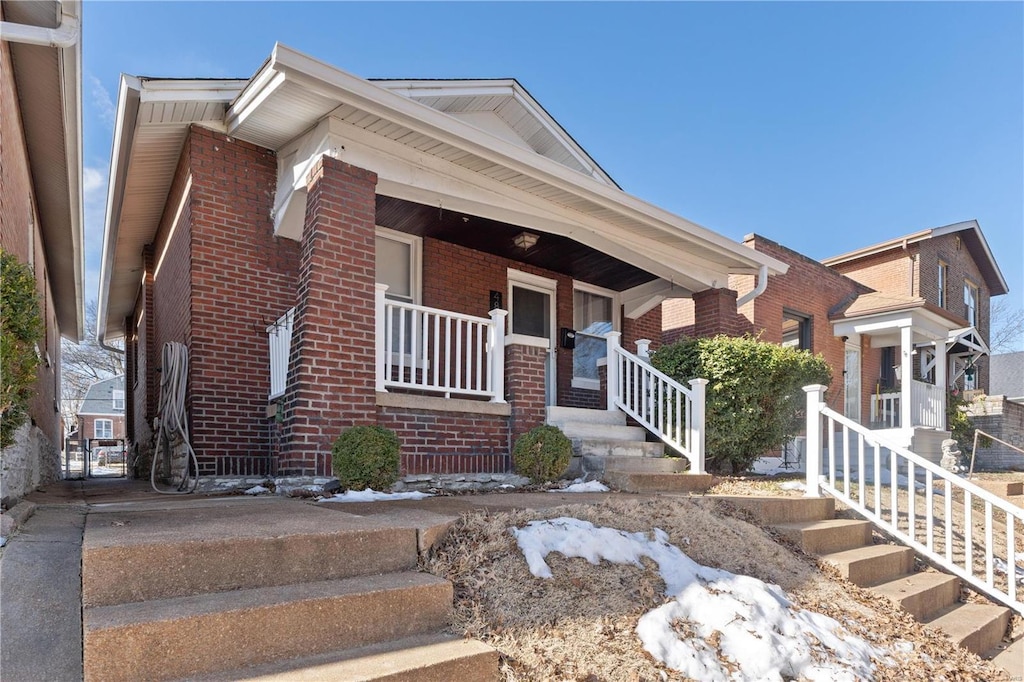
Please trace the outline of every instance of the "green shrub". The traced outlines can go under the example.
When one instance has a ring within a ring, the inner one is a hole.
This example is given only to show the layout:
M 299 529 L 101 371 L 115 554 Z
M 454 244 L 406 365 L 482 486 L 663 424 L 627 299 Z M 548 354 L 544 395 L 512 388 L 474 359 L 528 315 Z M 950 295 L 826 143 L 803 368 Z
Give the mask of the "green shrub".
M 528 477 L 532 482 L 537 483 L 554 480 L 561 476 L 567 470 L 572 454 L 572 443 L 559 428 L 551 425 L 543 425 L 535 428 L 519 437 L 515 443 L 512 453 L 513 467 L 518 474 Z
M 802 431 L 806 398 L 802 387 L 811 384 L 830 384 L 832 371 L 822 357 L 803 351 L 761 341 L 751 336 L 735 337 L 721 335 L 711 338 L 684 338 L 676 343 L 659 349 L 652 357 L 652 365 L 685 385 L 692 378 L 706 378 L 709 382 L 706 388 L 706 466 L 710 471 L 728 474 L 747 470 L 754 461 L 768 451 L 777 448 Z
M 21 263 L 9 252 L 0 250 L 0 447 L 5 447 L 13 443 L 15 430 L 26 421 L 28 404 L 33 392 L 39 360 L 36 345 L 43 335 L 43 329 L 34 274 L 28 266 Z
M 946 410 L 947 428 L 951 433 L 951 437 L 958 442 L 960 450 L 970 459 L 970 453 L 973 448 L 976 428 L 973 421 L 967 413 L 967 408 L 970 403 L 957 388 L 947 393 Z M 978 442 L 979 447 L 986 448 L 992 445 L 991 439 L 983 435 L 979 435 Z
M 333 443 L 332 454 L 333 471 L 344 490 L 363 490 L 367 488 L 378 490 L 385 490 L 391 487 L 398 478 L 400 444 L 397 435 L 391 430 L 376 425 L 350 427 Z

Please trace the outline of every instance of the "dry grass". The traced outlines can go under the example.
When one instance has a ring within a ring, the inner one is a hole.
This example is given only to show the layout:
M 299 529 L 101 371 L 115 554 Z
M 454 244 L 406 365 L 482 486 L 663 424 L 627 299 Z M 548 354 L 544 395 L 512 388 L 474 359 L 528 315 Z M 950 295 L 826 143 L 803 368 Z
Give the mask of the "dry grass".
M 665 498 L 653 501 L 614 500 L 599 506 L 574 505 L 544 512 L 476 513 L 465 516 L 428 562 L 428 570 L 454 582 L 456 603 L 453 630 L 486 641 L 501 652 L 504 680 L 676 680 L 684 678 L 653 660 L 641 647 L 634 630 L 640 615 L 664 602 L 664 586 L 653 562 L 642 567 L 603 563 L 599 566 L 553 554 L 547 558 L 555 577 L 545 580 L 532 577 L 509 529 L 536 519 L 570 516 L 621 530 L 650 532 L 655 526 L 667 532 L 672 542 L 698 562 L 779 584 L 797 604 L 839 619 L 854 634 L 884 647 L 903 640 L 915 644 L 910 652 L 895 651 L 890 662 L 878 666 L 876 680 L 999 680 L 1006 676 L 972 654 L 955 648 L 943 636 L 925 629 L 885 601 L 817 570 L 813 559 L 778 545 L 769 533 L 734 515 L 727 504 L 696 504 L 687 500 Z

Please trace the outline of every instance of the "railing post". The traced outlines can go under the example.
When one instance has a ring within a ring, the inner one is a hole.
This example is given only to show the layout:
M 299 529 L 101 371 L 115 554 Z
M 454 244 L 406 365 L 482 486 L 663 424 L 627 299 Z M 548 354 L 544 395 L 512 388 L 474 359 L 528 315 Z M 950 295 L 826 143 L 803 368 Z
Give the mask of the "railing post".
M 688 438 L 691 453 L 690 464 L 690 474 L 704 474 L 706 467 L 706 432 L 705 428 L 706 414 L 705 408 L 707 379 L 696 378 L 689 381 L 692 392 L 692 398 L 690 404 L 692 410 Z
M 488 344 L 488 351 L 491 368 L 491 390 L 493 394 L 490 402 L 502 403 L 506 402 L 504 398 L 505 322 L 507 311 L 499 309 L 494 309 L 489 312 L 492 322 L 490 329 Z
M 385 284 L 376 283 L 375 300 L 375 325 L 376 367 L 376 383 L 375 387 L 377 392 L 386 392 L 385 383 L 385 361 L 387 349 L 385 336 L 386 322 L 385 294 L 389 287 Z
M 613 331 L 605 335 L 607 346 L 607 361 L 606 372 L 607 394 L 607 410 L 611 411 L 617 409 L 616 403 L 618 398 L 619 384 L 619 359 L 616 350 L 620 345 L 620 341 L 621 333 Z
M 637 347 L 637 356 L 649 362 L 650 356 L 650 348 L 651 340 L 645 339 L 640 339 L 635 342 Z
M 822 446 L 820 408 L 824 398 L 824 393 L 826 386 L 818 384 L 802 387 L 806 394 L 806 497 L 820 497 L 819 482 L 822 464 Z

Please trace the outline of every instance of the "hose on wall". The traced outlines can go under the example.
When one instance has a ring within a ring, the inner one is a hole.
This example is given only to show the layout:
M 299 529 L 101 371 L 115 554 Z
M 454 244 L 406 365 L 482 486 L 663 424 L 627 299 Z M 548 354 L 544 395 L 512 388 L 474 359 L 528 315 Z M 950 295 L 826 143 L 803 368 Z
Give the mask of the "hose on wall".
M 182 343 L 166 342 L 162 350 L 162 370 L 158 411 L 159 427 L 156 446 L 151 467 L 151 485 L 155 492 L 166 494 L 188 494 L 194 492 L 198 484 L 198 461 L 191 445 L 185 408 L 186 386 L 188 371 L 188 350 Z M 162 465 L 165 478 L 171 479 L 174 448 L 183 444 L 188 452 L 180 482 L 174 490 L 159 489 L 156 482 L 158 467 Z

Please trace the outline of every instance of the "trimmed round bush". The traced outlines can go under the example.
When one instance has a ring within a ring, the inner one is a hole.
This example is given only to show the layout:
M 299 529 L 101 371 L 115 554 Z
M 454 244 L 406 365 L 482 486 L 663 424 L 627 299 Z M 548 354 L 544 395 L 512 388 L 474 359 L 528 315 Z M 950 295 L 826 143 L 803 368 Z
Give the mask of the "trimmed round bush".
M 333 471 L 344 490 L 362 490 L 369 488 L 376 490 L 386 490 L 394 484 L 399 474 L 399 461 L 400 444 L 397 435 L 391 430 L 375 425 L 353 426 L 343 432 L 332 446 Z
M 559 428 L 549 425 L 543 425 L 535 428 L 519 437 L 515 443 L 512 453 L 512 458 L 515 471 L 519 474 L 528 477 L 532 482 L 537 483 L 555 480 L 565 472 L 569 465 L 572 454 L 572 447 L 570 439 L 564 435 Z

